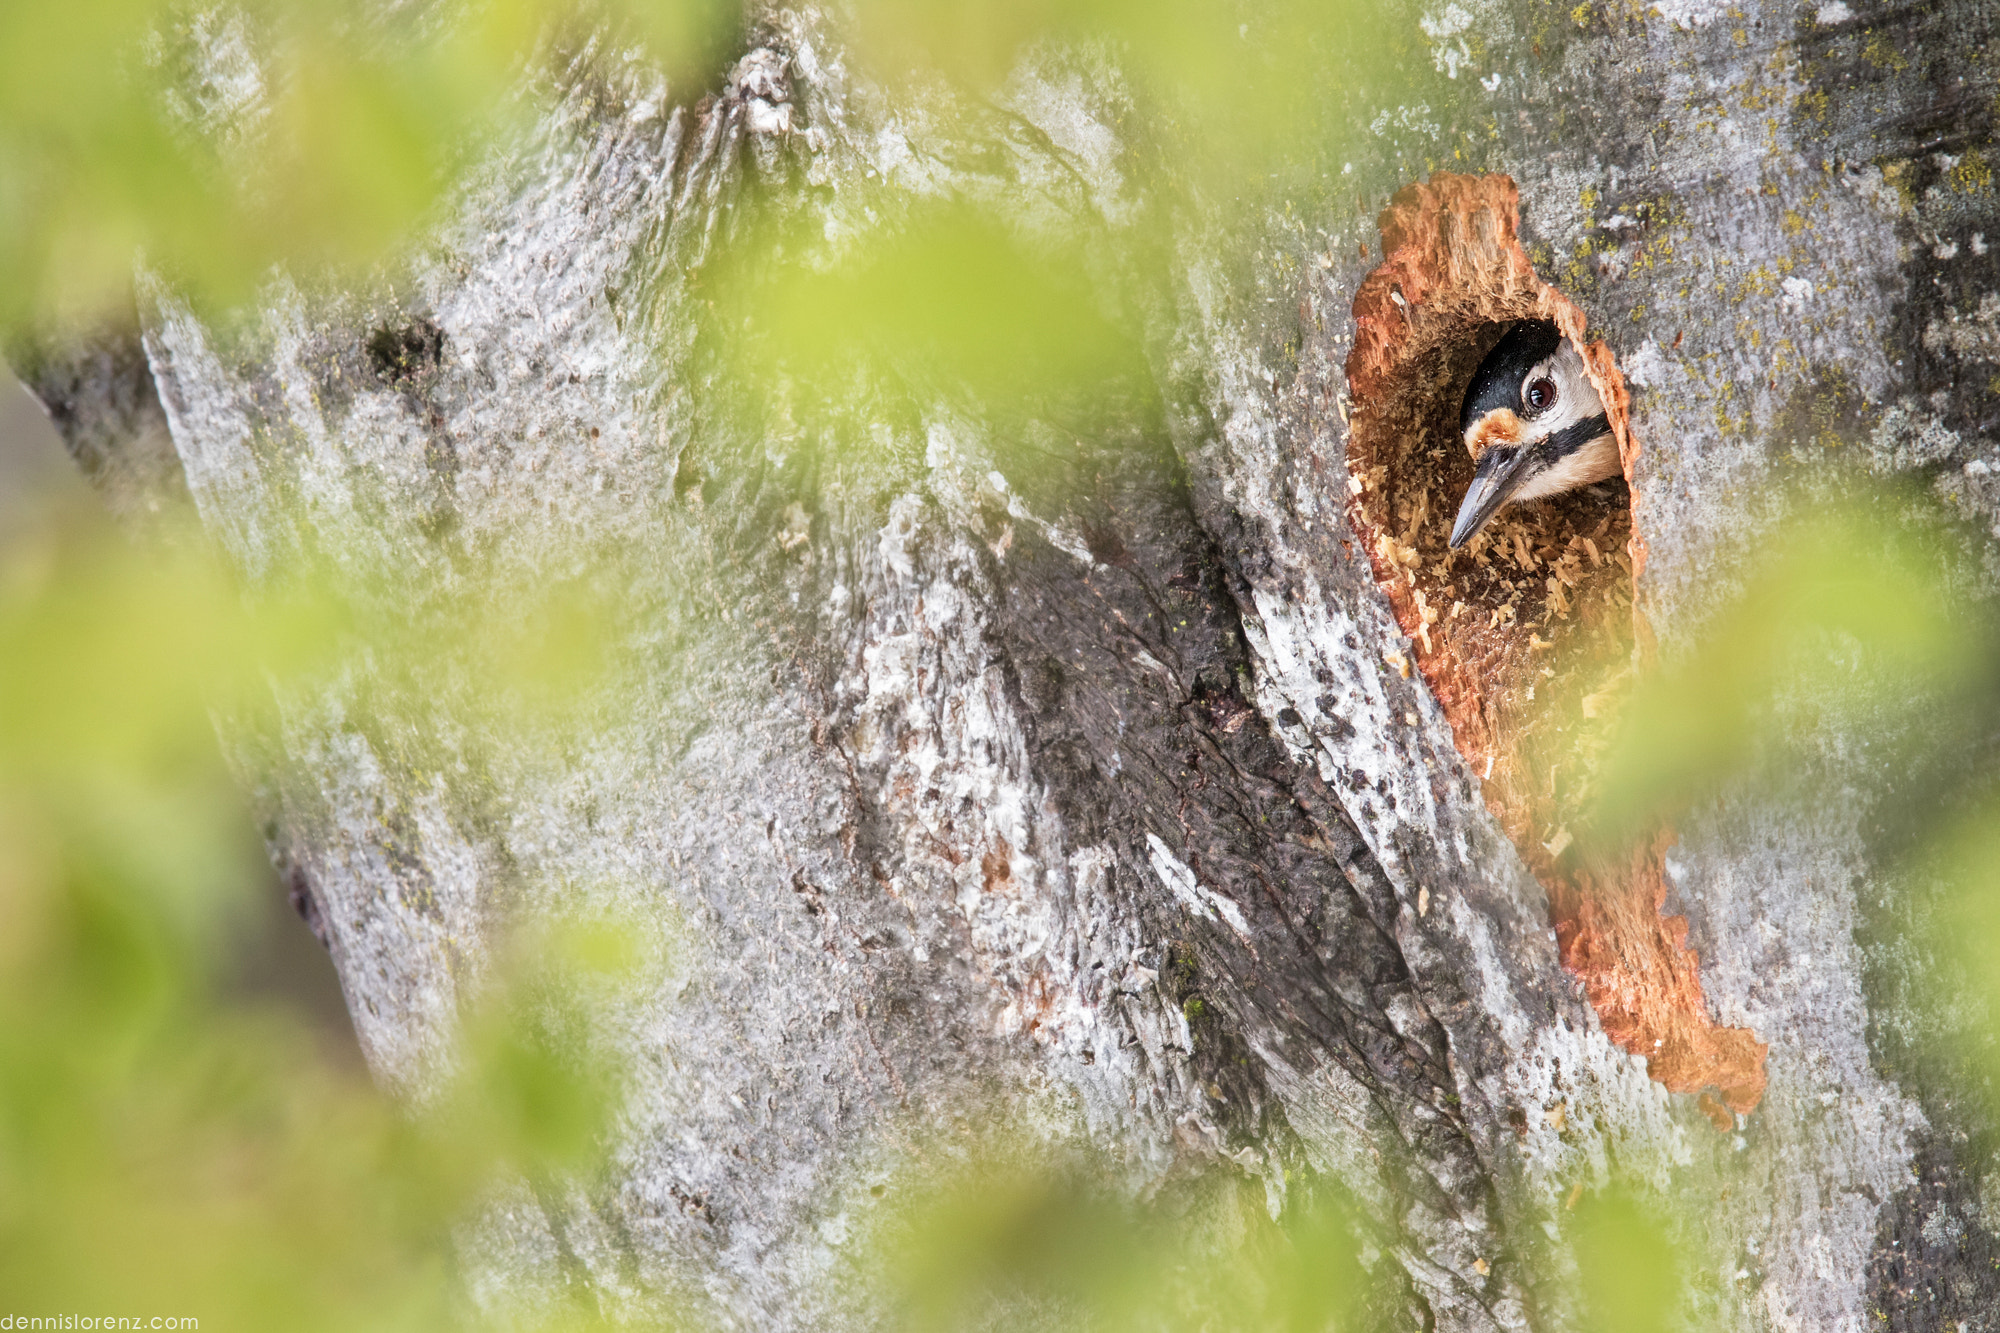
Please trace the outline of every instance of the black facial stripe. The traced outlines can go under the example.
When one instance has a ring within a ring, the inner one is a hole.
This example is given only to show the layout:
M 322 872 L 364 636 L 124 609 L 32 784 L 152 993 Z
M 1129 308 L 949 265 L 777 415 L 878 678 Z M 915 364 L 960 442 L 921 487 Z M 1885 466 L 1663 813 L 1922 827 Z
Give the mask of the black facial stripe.
M 1552 434 L 1534 446 L 1538 457 L 1548 463 L 1553 463 L 1579 450 L 1599 437 L 1611 433 L 1607 415 L 1600 414 L 1576 423 Z

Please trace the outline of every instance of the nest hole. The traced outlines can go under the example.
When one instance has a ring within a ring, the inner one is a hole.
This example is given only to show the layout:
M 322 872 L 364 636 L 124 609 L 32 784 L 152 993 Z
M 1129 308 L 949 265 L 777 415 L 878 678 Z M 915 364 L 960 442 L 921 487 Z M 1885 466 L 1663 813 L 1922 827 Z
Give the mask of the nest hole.
M 1581 978 L 1609 1037 L 1647 1060 L 1650 1074 L 1677 1092 L 1717 1088 L 1730 1112 L 1747 1113 L 1762 1095 L 1764 1046 L 1745 1030 L 1720 1028 L 1709 1019 L 1682 921 L 1660 917 L 1662 851 L 1672 837 L 1667 829 L 1616 864 L 1583 864 L 1571 833 L 1588 807 L 1607 732 L 1647 634 L 1633 596 L 1645 549 L 1634 533 L 1629 480 L 1639 447 L 1629 431 L 1627 391 L 1609 347 L 1588 337 L 1582 310 L 1537 275 L 1518 239 L 1518 197 L 1509 177 L 1439 174 L 1399 192 L 1381 216 L 1384 261 L 1365 279 L 1354 300 L 1356 339 L 1346 366 L 1352 403 L 1347 443 L 1351 520 L 1430 689 L 1444 710 L 1460 754 L 1481 780 L 1486 804 L 1547 890 L 1563 963 Z M 1619 445 L 1624 477 L 1548 498 L 1509 504 L 1456 553 L 1447 540 L 1475 467 L 1458 430 L 1465 390 L 1482 360 L 1515 321 L 1551 320 L 1582 355 Z
M 1487 785 L 1488 799 L 1538 872 L 1560 870 L 1571 824 L 1588 796 L 1589 765 L 1577 760 L 1578 724 L 1608 713 L 1604 691 L 1627 672 L 1635 642 L 1631 492 L 1622 477 L 1544 499 L 1508 504 L 1459 551 L 1448 548 L 1450 529 L 1475 467 L 1459 432 L 1461 406 L 1473 372 L 1508 329 L 1523 319 L 1553 320 L 1582 352 L 1628 461 L 1633 454 L 1624 420 L 1625 391 L 1611 352 L 1586 338 L 1581 311 L 1536 276 L 1514 237 L 1511 184 L 1502 177 L 1451 177 L 1400 193 L 1383 220 L 1386 261 L 1363 285 L 1354 305 L 1362 332 L 1348 367 L 1355 403 L 1348 448 L 1352 518 L 1426 679 L 1448 713 L 1460 751 Z

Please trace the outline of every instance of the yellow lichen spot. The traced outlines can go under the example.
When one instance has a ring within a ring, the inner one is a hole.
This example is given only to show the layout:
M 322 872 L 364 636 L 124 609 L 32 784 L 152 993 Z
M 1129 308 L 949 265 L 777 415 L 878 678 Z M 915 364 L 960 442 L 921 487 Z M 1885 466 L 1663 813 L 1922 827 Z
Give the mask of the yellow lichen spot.
M 1789 236 L 1799 235 L 1806 230 L 1807 224 L 1803 216 L 1795 210 L 1788 209 L 1783 216 L 1782 227 L 1785 234 Z
M 1910 179 L 1911 173 L 1911 163 L 1904 158 L 1885 164 L 1882 168 L 1882 174 L 1885 181 L 1897 190 L 1905 212 L 1913 211 L 1916 204 L 1916 196 Z
M 1870 38 L 1862 53 L 1863 59 L 1877 68 L 1894 72 L 1900 72 L 1908 67 L 1909 60 L 1896 45 L 1886 40 L 1880 32 L 1870 33 Z
M 1963 194 L 1982 193 L 1991 187 L 1993 174 L 1992 169 L 1981 150 L 1973 149 L 1965 153 L 1947 175 L 1947 179 L 1954 191 Z
M 1769 296 L 1775 293 L 1777 284 L 1776 277 L 1768 267 L 1760 264 L 1746 272 L 1739 280 L 1736 288 L 1735 299 L 1740 301 L 1749 296 Z
M 1578 26 L 1586 25 L 1590 16 L 1590 4 L 1586 1 L 1586 3 L 1578 4 L 1571 12 L 1570 18 Z
M 1731 36 L 1732 40 L 1737 47 L 1746 47 L 1748 44 L 1748 36 L 1746 30 L 1740 28 L 1732 31 Z

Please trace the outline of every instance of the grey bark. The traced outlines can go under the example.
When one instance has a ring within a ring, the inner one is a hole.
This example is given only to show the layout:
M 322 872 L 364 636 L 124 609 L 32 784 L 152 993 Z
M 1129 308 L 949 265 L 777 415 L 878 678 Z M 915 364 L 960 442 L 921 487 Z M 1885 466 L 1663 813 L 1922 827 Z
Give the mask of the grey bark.
M 248 320 L 220 327 L 153 282 L 136 336 L 22 359 L 78 456 L 129 510 L 184 490 L 253 587 L 314 561 L 383 613 L 438 627 L 472 604 L 527 617 L 551 581 L 613 614 L 617 674 L 557 735 L 502 731 L 458 665 L 390 678 L 365 654 L 283 698 L 277 733 L 234 737 L 296 896 L 333 953 L 371 1067 L 416 1099 L 449 1067 L 455 1011 L 523 913 L 616 907 L 656 926 L 668 967 L 608 1021 L 634 1081 L 608 1178 L 505 1199 L 465 1237 L 476 1299 L 493 1312 L 585 1295 L 618 1316 L 698 1304 L 730 1327 L 859 1326 L 875 1318 L 860 1295 L 818 1281 L 860 1233 L 898 1150 L 978 1104 L 1099 1146 L 1140 1196 L 1186 1174 L 1240 1179 L 1272 1210 L 1320 1178 L 1358 1199 L 1390 1325 L 1475 1330 L 1574 1327 L 1561 1287 L 1570 1191 L 1620 1173 L 1656 1190 L 1691 1253 L 1687 1314 L 1735 1329 L 1996 1328 L 1992 1121 L 1957 1069 L 1893 1035 L 1937 1021 L 1908 990 L 1897 894 L 1853 807 L 1802 811 L 1747 789 L 1696 812 L 1668 863 L 1714 1017 L 1771 1043 L 1764 1104 L 1727 1136 L 1610 1042 L 1558 961 L 1543 891 L 1488 815 L 1434 699 L 1384 660 L 1407 647 L 1347 527 L 1339 395 L 1376 209 L 1436 164 L 1512 174 L 1541 270 L 1584 306 L 1634 384 L 1648 568 L 1638 591 L 1669 652 L 1700 624 L 1744 535 L 1771 524 L 1780 479 L 1854 461 L 1795 436 L 1828 403 L 1867 434 L 1871 467 L 1918 473 L 1982 527 L 2000 517 L 1990 460 L 2000 216 L 1987 172 L 1996 90 L 1991 9 L 1973 4 L 1770 6 L 1688 0 L 1620 13 L 1462 2 L 1383 16 L 1401 35 L 1394 67 L 1350 69 L 1332 48 L 1284 172 L 1233 197 L 1170 187 L 1168 117 L 1104 50 L 1032 52 L 990 103 L 875 87 L 849 64 L 839 26 L 813 11 L 769 14 L 716 98 L 686 105 L 644 70 L 592 51 L 536 138 L 489 168 L 427 251 L 369 292 L 277 281 Z M 1088 400 L 997 404 L 938 376 L 873 368 L 843 401 L 801 401 L 735 380 L 713 289 L 730 267 L 774 264 L 777 232 L 835 250 L 941 198 L 1090 256 L 1098 298 L 1142 352 Z M 1119 240 L 1142 233 L 1169 242 L 1135 260 Z M 368 350 L 387 331 L 407 363 Z

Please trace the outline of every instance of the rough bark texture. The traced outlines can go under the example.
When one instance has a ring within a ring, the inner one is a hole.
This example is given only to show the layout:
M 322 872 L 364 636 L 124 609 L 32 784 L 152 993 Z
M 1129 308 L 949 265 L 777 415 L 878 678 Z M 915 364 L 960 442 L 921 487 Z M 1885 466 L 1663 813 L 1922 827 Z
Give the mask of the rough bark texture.
M 1561 810 L 1525 808 L 1536 751 L 1491 692 L 1523 681 L 1518 637 L 1475 651 L 1425 618 L 1446 594 L 1486 618 L 1532 572 L 1523 634 L 1575 533 L 1599 532 L 1615 573 L 1562 593 L 1630 659 L 1635 613 L 1668 654 L 1688 644 L 1786 478 L 1851 467 L 1918 472 L 1980 529 L 2000 518 L 1992 442 L 2000 222 L 1988 154 L 1996 92 L 1989 9 L 1970 3 L 1561 8 L 1459 1 L 1388 13 L 1397 63 L 1350 69 L 1329 38 L 1325 77 L 1287 170 L 1225 199 L 1157 168 L 1173 140 L 1109 51 L 1040 51 L 989 101 L 883 91 L 848 66 L 839 25 L 808 11 L 768 15 L 718 97 L 682 106 L 641 67 L 586 51 L 536 140 L 490 168 L 431 250 L 374 292 L 275 284 L 253 319 L 214 327 L 154 284 L 136 338 L 24 359 L 79 458 L 121 499 L 181 486 L 253 585 L 313 562 L 393 619 L 439 633 L 474 604 L 533 625 L 550 582 L 618 626 L 611 683 L 536 735 L 494 727 L 476 676 L 450 655 L 397 675 L 366 654 L 283 699 L 278 734 L 236 737 L 300 909 L 325 937 L 378 1076 L 416 1097 L 448 1062 L 455 1008 L 522 912 L 617 906 L 657 925 L 669 965 L 610 1025 L 635 1081 L 609 1178 L 505 1199 L 465 1237 L 477 1298 L 495 1310 L 586 1295 L 615 1314 L 696 1303 L 735 1327 L 866 1324 L 860 1296 L 821 1280 L 860 1233 L 898 1148 L 996 1099 L 1053 1135 L 1074 1126 L 1125 1166 L 1135 1192 L 1187 1174 L 1242 1175 L 1274 1211 L 1304 1174 L 1333 1178 L 1361 1202 L 1381 1302 L 1401 1326 L 1472 1330 L 1573 1327 L 1559 1287 L 1572 1191 L 1617 1173 L 1648 1182 L 1685 1232 L 1689 1314 L 1743 1329 L 1999 1328 L 1991 1117 L 1960 1072 L 1923 1054 L 1899 896 L 1862 831 L 1870 812 L 1741 791 L 1697 812 L 1619 890 L 1632 941 L 1576 925 L 1590 905 L 1551 844 Z M 1605 347 L 1597 369 L 1629 389 L 1630 525 L 1644 568 L 1622 570 L 1623 492 L 1539 516 L 1546 552 L 1416 579 L 1451 510 L 1416 521 L 1366 495 L 1367 470 L 1434 420 L 1495 314 L 1404 287 L 1389 305 L 1430 343 L 1407 431 L 1353 438 L 1411 386 L 1350 358 L 1383 307 L 1377 212 L 1439 167 L 1512 178 L 1530 273 L 1501 305 L 1547 301 Z M 1082 253 L 1101 304 L 1142 350 L 1074 401 L 1052 391 L 997 403 L 935 374 L 868 369 L 831 399 L 734 376 L 738 317 L 722 281 L 870 237 L 939 200 L 980 209 L 1038 245 Z M 1654 1036 L 1676 1041 L 1674 1070 L 1640 1058 Z M 163 417 L 180 474 L 156 466 Z

